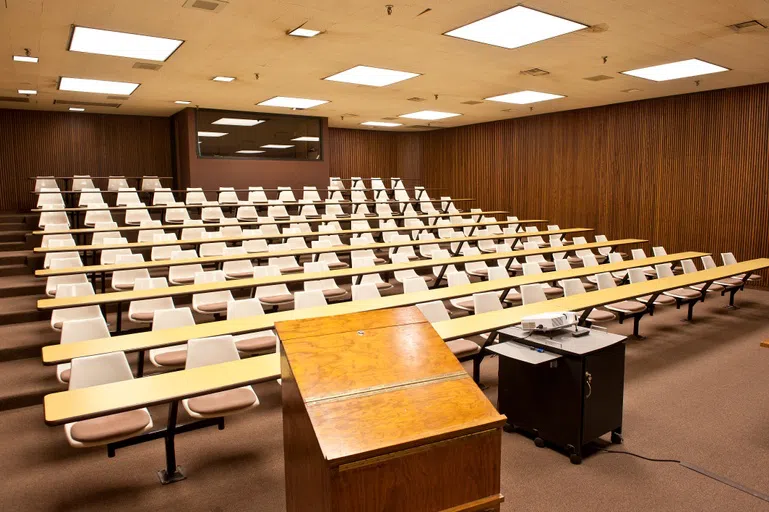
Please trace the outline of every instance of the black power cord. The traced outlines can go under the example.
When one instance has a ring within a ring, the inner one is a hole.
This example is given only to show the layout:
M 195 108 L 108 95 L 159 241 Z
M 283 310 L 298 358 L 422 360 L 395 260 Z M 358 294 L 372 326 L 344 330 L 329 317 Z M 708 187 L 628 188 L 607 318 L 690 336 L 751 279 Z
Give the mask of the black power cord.
M 628 455 L 642 459 L 647 461 L 656 462 L 672 463 L 676 463 L 680 464 L 681 462 L 680 460 L 672 459 L 660 459 L 648 457 L 638 454 L 626 451 L 610 450 L 601 447 L 600 451 L 607 453 Z

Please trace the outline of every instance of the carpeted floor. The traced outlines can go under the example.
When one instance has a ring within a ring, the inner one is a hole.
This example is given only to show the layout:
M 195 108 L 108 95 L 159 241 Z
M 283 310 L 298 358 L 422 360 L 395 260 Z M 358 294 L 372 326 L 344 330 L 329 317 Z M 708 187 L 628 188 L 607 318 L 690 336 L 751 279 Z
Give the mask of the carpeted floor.
M 628 340 L 624 419 L 625 445 L 608 447 L 612 450 L 627 450 L 650 457 L 680 459 L 767 494 L 769 488 L 769 350 L 759 348 L 760 341 L 769 337 L 769 292 L 750 290 L 737 296 L 742 308 L 733 312 L 723 309 L 725 298 L 713 297 L 696 307 L 694 324 L 681 321 L 686 313 L 669 308 L 643 320 L 641 327 L 646 340 Z M 276 382 L 255 386 L 262 405 L 249 414 L 229 418 L 224 432 L 212 428 L 177 437 L 177 457 L 189 479 L 169 486 L 160 486 L 154 472 L 163 466 L 163 443 L 159 441 L 120 450 L 114 459 L 107 459 L 105 449 L 75 450 L 66 443 L 62 429 L 45 427 L 40 406 L 0 412 L 0 511 L 49 511 L 88 510 L 280 511 L 285 507 L 283 471 L 280 389 Z M 501 488 L 506 497 L 504 511 L 635 511 L 639 510 L 714 511 L 769 511 L 768 503 L 675 464 L 650 462 L 633 457 L 596 451 L 576 467 L 557 451 L 536 448 L 531 440 L 521 434 L 503 434 Z M 490 387 L 485 393 L 493 402 L 496 398 L 496 358 L 484 361 L 482 381 Z M 165 407 L 151 410 L 156 424 L 164 423 Z M 611 332 L 628 333 L 633 325 L 610 325 Z

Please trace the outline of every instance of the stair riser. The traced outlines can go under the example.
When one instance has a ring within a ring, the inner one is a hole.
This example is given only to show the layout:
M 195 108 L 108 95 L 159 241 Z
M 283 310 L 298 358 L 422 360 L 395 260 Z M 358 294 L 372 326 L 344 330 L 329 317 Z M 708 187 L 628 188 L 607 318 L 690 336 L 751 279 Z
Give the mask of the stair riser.
M 26 245 L 27 233 L 21 233 L 12 231 L 10 232 L 6 232 L 0 231 L 0 242 L 20 242 Z
M 12 297 L 33 296 L 38 296 L 42 297 L 45 293 L 45 284 L 37 286 L 28 286 L 0 289 L 0 298 Z
M 0 265 L 17 265 L 26 264 L 27 261 L 27 257 L 22 255 L 17 257 L 16 255 L 12 256 L 5 255 L 0 251 Z M 35 270 L 29 266 L 28 270 L 29 274 Z
M 50 319 L 52 313 L 38 311 L 33 311 L 17 312 L 5 314 L 0 313 L 0 326 L 4 325 L 8 325 L 26 322 L 33 322 Z
M 6 241 L 0 241 L 0 252 L 5 251 L 19 251 L 27 249 L 25 241 L 14 241 L 10 242 Z
M 43 397 L 51 391 L 47 391 L 43 392 L 37 392 L 13 396 L 2 399 L 0 399 L 0 411 L 4 411 L 26 407 L 41 405 L 43 401 Z
M 22 263 L 20 264 L 4 268 L 0 268 L 0 277 L 16 276 L 23 275 L 28 275 L 32 273 L 31 269 Z

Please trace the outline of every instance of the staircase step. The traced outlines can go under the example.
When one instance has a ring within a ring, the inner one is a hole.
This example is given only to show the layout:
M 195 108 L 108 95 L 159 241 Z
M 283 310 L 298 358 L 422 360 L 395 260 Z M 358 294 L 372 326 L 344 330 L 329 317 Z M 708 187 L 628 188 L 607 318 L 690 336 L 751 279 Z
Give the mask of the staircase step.
M 29 233 L 29 231 L 23 230 L 4 231 L 0 230 L 0 242 L 26 242 L 26 237 Z
M 33 357 L 0 363 L 0 410 L 7 410 L 41 404 L 44 396 L 54 392 L 66 390 L 66 386 L 58 382 L 56 378 L 56 366 L 47 367 L 42 365 L 40 357 Z
M 21 231 L 30 232 L 30 230 L 25 222 L 4 222 L 0 219 L 0 232 L 13 231 Z
M 38 321 L 10 325 L 3 328 L 3 335 L 0 339 L 0 362 L 31 358 L 41 358 L 41 347 L 59 343 L 60 337 L 60 333 L 52 329 L 49 321 Z
M 26 223 L 27 216 L 35 215 L 31 213 L 9 212 L 0 213 L 0 223 Z
M 31 270 L 26 264 L 20 263 L 21 264 L 0 265 L 0 278 L 5 277 L 12 276 L 29 275 L 31 274 Z M 0 279 L 0 290 L 3 286 L 2 279 Z M 0 296 L 2 296 L 0 292 Z
M 45 292 L 45 286 L 46 280 L 43 278 L 37 278 L 32 274 L 30 269 L 25 265 L 14 265 L 5 267 L 19 268 L 19 274 L 8 274 L 4 277 L 0 278 L 0 298 L 5 297 L 15 297 L 28 295 L 31 296 L 42 296 Z M 4 267 L 0 265 L 0 272 Z
M 21 241 L 0 241 L 0 252 L 15 251 L 20 251 L 26 249 L 26 244 L 23 240 Z
M 25 322 L 33 322 L 50 319 L 51 313 L 47 311 L 43 312 L 37 310 L 36 305 L 39 295 L 30 296 L 10 297 L 0 298 L 0 325 L 8 325 Z
M 30 250 L 17 250 L 15 251 L 10 251 L 0 252 L 0 265 L 22 264 L 27 263 L 28 258 L 44 258 L 42 254 L 36 255 Z M 32 267 L 30 267 L 30 271 L 33 271 Z

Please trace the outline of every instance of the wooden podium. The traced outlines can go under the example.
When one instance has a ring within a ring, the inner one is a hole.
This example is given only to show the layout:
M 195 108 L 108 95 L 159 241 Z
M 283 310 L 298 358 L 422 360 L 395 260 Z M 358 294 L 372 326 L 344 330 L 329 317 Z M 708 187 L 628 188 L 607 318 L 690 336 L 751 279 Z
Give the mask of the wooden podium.
M 281 343 L 281 362 L 287 511 L 294 512 L 362 512 L 375 511 L 444 512 L 497 511 L 503 499 L 500 488 L 501 428 L 506 419 L 490 403 L 416 307 L 412 307 L 276 323 Z

